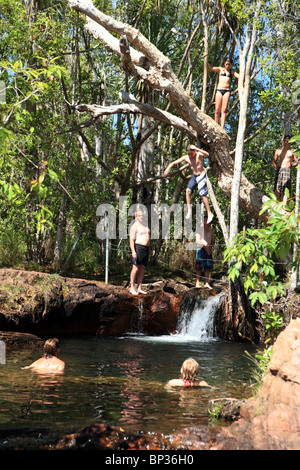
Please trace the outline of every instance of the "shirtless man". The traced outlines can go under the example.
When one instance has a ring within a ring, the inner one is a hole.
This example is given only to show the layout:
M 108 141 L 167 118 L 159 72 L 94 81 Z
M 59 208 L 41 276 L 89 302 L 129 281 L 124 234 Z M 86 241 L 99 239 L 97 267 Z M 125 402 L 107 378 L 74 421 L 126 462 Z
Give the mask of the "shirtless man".
M 34 362 L 30 365 L 23 368 L 24 369 L 32 369 L 37 372 L 44 373 L 62 373 L 65 367 L 65 363 L 57 357 L 56 357 L 59 351 L 59 342 L 57 338 L 52 338 L 45 341 L 44 346 L 44 357 L 41 358 Z
M 129 232 L 130 242 L 130 248 L 132 253 L 133 263 L 130 278 L 130 292 L 134 295 L 142 294 L 146 294 L 148 292 L 143 291 L 141 287 L 144 276 L 145 268 L 147 265 L 148 260 L 149 248 L 152 250 L 153 257 L 155 252 L 150 239 L 150 230 L 143 222 L 143 213 L 141 210 L 137 210 L 135 216 L 135 221 L 131 227 Z M 137 289 L 135 289 L 135 283 L 137 280 Z
M 195 265 L 196 275 L 196 287 L 200 287 L 200 272 L 204 270 L 204 274 L 205 282 L 204 287 L 211 289 L 210 283 L 210 273 L 213 268 L 212 249 L 215 243 L 214 233 L 212 227 L 208 225 L 207 220 L 207 216 L 204 219 L 204 226 L 199 229 L 196 233 L 196 242 L 199 247 L 196 252 L 196 261 Z
M 232 64 L 229 58 L 227 58 L 224 63 L 224 67 L 218 67 L 212 66 L 207 63 L 207 66 L 210 71 L 219 73 L 219 79 L 218 86 L 216 91 L 215 100 L 215 122 L 219 123 L 220 117 L 221 113 L 221 127 L 224 128 L 225 127 L 225 123 L 228 104 L 231 92 L 230 93 L 230 88 L 232 77 L 239 78 L 239 74 L 231 69 Z M 203 57 L 204 57 L 208 54 L 204 54 Z
M 192 214 L 191 203 L 192 193 L 195 187 L 198 186 L 199 195 L 202 199 L 207 211 L 208 217 L 208 223 L 210 223 L 214 216 L 210 209 L 208 200 L 207 196 L 208 192 L 206 184 L 206 173 L 203 164 L 203 158 L 209 156 L 208 152 L 204 150 L 189 144 L 187 147 L 187 154 L 176 160 L 175 160 L 168 165 L 163 174 L 164 177 L 167 177 L 171 168 L 175 165 L 182 162 L 186 162 L 189 164 L 190 168 L 193 173 L 188 184 L 186 191 L 186 198 L 188 211 L 187 212 L 186 218 L 190 219 Z
M 286 187 L 289 191 L 291 197 L 291 167 L 296 167 L 298 164 L 298 156 L 291 150 L 289 142 L 290 136 L 285 136 L 283 140 L 283 147 L 276 150 L 274 156 L 272 164 L 276 171 L 275 181 L 274 186 L 274 192 L 278 200 L 278 202 L 283 195 L 283 201 L 285 205 L 287 202 L 287 197 L 285 194 L 285 189 Z

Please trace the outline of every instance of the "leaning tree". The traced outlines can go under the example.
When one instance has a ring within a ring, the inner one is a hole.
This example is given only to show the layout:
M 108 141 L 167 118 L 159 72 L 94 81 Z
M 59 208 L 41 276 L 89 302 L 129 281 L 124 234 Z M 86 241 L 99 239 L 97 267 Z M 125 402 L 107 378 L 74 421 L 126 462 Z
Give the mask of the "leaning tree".
M 72 9 L 86 16 L 85 30 L 107 48 L 120 57 L 123 70 L 127 77 L 134 77 L 161 93 L 164 98 L 168 97 L 170 104 L 175 111 L 173 113 L 138 101 L 127 93 L 121 93 L 121 103 L 109 106 L 102 106 L 98 104 L 78 104 L 76 108 L 78 112 L 91 114 L 93 122 L 104 115 L 122 113 L 127 114 L 141 114 L 174 127 L 201 144 L 203 148 L 209 152 L 209 163 L 220 189 L 230 200 L 234 197 L 235 203 L 255 218 L 265 222 L 268 216 L 266 212 L 260 213 L 262 206 L 269 198 L 249 181 L 242 173 L 242 163 L 243 143 L 251 67 L 250 62 L 254 54 L 258 8 L 252 8 L 252 23 L 247 26 L 243 45 L 238 43 L 240 67 L 239 89 L 240 103 L 240 118 L 236 150 L 232 151 L 228 134 L 213 119 L 200 109 L 186 91 L 173 70 L 171 60 L 167 57 L 135 28 L 117 20 L 97 9 L 91 0 L 67 0 Z M 243 290 L 240 285 L 231 286 L 230 304 L 226 319 L 227 328 L 236 331 L 236 335 L 257 339 L 254 325 L 255 320 L 244 301 Z M 233 233 L 229 234 L 231 241 L 237 230 L 237 222 Z M 233 295 L 236 299 L 235 304 L 241 308 L 233 308 Z M 260 4 L 259 0 L 254 3 Z
M 230 200 L 234 175 L 234 161 L 228 135 L 212 118 L 199 109 L 191 97 L 187 94 L 172 68 L 171 61 L 136 29 L 128 24 L 118 21 L 98 10 L 91 0 L 67 0 L 73 9 L 85 15 L 87 20 L 85 27 L 86 31 L 121 58 L 123 70 L 128 74 L 135 77 L 144 82 L 150 87 L 161 92 L 164 97 L 168 97 L 178 116 L 168 112 L 137 101 L 124 93 L 122 97 L 123 101 L 115 106 L 102 106 L 95 104 L 81 104 L 77 106 L 77 111 L 90 113 L 96 119 L 104 115 L 120 113 L 146 114 L 154 119 L 168 124 L 178 129 L 196 140 L 200 141 L 202 145 L 209 153 L 210 166 L 218 182 L 218 186 Z M 260 215 L 261 206 L 269 199 L 266 195 L 258 189 L 241 173 L 240 180 L 239 205 L 254 218 L 266 221 L 267 213 Z

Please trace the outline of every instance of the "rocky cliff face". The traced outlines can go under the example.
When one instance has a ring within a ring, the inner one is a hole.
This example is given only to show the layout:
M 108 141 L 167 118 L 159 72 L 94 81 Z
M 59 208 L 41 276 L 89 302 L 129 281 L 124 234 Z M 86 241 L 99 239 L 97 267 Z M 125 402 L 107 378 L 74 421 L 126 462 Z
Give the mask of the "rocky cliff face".
M 183 295 L 175 292 L 167 292 L 158 288 L 154 288 L 146 295 L 132 296 L 127 289 L 118 286 L 106 285 L 98 281 L 93 282 L 34 272 L 11 270 L 0 270 L 0 330 L 30 333 L 38 335 L 91 334 L 120 335 L 126 332 L 138 332 L 141 327 L 144 333 L 155 335 L 174 333 L 176 329 L 179 310 Z M 139 322 L 143 312 L 143 324 Z
M 217 450 L 231 450 L 300 450 L 300 318 L 291 321 L 287 328 L 279 335 L 274 345 L 271 359 L 262 388 L 257 396 L 242 404 L 240 411 L 240 419 L 221 433 L 218 439 Z

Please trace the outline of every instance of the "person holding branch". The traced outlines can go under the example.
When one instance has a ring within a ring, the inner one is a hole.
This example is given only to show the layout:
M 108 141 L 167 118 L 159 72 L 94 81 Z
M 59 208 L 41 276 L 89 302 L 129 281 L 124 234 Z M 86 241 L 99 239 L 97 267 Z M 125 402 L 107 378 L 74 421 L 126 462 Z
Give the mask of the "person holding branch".
M 187 154 L 175 160 L 168 165 L 163 174 L 164 177 L 167 177 L 171 168 L 175 165 L 182 162 L 186 162 L 188 163 L 193 174 L 192 175 L 187 186 L 186 192 L 187 212 L 186 219 L 190 219 L 192 214 L 192 204 L 191 206 L 192 193 L 196 186 L 198 187 L 198 192 L 206 208 L 208 217 L 208 224 L 213 220 L 214 215 L 211 211 L 207 197 L 208 195 L 206 172 L 204 168 L 203 159 L 209 156 L 208 152 L 202 149 L 195 147 L 195 145 L 188 144 L 187 149 Z
M 233 77 L 239 78 L 239 74 L 231 69 L 232 64 L 230 59 L 228 57 L 225 61 L 224 67 L 212 66 L 207 62 L 207 66 L 210 71 L 219 73 L 219 79 L 218 86 L 216 91 L 215 100 L 215 122 L 219 123 L 221 114 L 221 127 L 224 128 L 229 100 L 231 94 L 230 89 L 231 81 Z M 208 56 L 206 52 L 203 56 L 204 57 Z

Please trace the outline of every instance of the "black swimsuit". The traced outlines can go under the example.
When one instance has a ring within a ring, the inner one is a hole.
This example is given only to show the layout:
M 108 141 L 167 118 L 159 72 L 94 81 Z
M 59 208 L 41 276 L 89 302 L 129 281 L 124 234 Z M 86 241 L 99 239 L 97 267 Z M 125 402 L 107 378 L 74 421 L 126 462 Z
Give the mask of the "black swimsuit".
M 147 266 L 148 259 L 149 247 L 147 246 L 142 245 L 138 244 L 135 243 L 134 246 L 136 251 L 137 257 L 138 258 L 133 258 L 133 264 L 137 265 L 141 265 Z
M 232 72 L 230 71 L 231 72 L 226 72 L 226 71 L 224 68 L 223 70 L 220 74 L 220 76 L 224 76 L 230 78 L 231 80 L 232 76 Z M 217 89 L 217 91 L 219 91 L 222 95 L 223 97 L 228 91 L 230 94 L 230 89 Z

